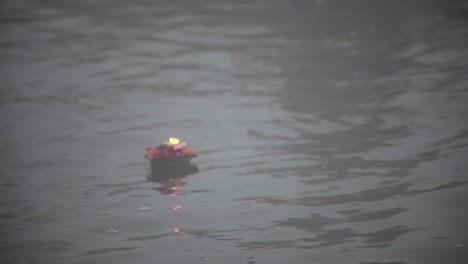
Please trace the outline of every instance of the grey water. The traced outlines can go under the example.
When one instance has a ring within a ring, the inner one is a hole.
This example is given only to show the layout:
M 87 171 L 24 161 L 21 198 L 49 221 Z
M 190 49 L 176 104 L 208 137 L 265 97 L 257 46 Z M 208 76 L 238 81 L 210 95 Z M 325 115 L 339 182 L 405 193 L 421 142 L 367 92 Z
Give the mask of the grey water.
M 330 263 L 467 263 L 468 255 L 468 3 L 461 1 L 381 1 L 271 0 L 239 1 L 217 0 L 191 1 L 98 0 L 66 1 L 5 0 L 0 3 L 0 194 L 0 259 L 2 263 L 261 263 L 273 264 Z M 148 179 L 149 163 L 144 157 L 145 149 L 168 139 L 171 135 L 182 139 L 199 154 L 193 161 L 199 172 L 177 175 L 167 180 Z

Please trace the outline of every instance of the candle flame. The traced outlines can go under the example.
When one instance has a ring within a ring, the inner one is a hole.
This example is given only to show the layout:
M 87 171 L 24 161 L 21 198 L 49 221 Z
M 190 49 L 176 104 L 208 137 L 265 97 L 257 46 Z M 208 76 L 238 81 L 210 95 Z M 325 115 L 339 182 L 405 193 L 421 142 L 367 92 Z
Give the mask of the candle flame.
M 179 144 L 180 142 L 181 141 L 177 138 L 171 137 L 169 139 L 169 143 L 175 145 Z

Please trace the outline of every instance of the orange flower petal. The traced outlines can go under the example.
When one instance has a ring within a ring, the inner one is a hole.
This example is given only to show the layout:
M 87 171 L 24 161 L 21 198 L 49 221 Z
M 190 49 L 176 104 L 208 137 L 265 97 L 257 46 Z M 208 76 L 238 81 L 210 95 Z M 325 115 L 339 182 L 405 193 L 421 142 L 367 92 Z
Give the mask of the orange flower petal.
M 184 154 L 187 155 L 193 155 L 194 153 L 194 151 L 192 149 L 188 148 L 184 148 L 183 151 Z

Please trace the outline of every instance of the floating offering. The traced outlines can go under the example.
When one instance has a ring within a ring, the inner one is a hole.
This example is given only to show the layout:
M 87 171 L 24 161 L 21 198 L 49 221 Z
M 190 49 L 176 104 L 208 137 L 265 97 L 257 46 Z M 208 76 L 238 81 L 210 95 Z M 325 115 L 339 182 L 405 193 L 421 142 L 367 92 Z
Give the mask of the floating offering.
M 181 142 L 178 138 L 172 138 L 156 147 L 147 148 L 145 157 L 150 161 L 151 167 L 151 172 L 146 179 L 161 184 L 162 187 L 152 188 L 159 191 L 163 194 L 174 196 L 185 193 L 181 188 L 187 184 L 182 180 L 192 174 L 198 172 L 198 167 L 190 163 L 191 159 L 197 156 L 193 149 L 187 147 L 185 142 Z
M 177 165 L 188 164 L 192 158 L 196 157 L 195 152 L 190 148 L 186 147 L 186 143 L 181 141 L 177 138 L 170 137 L 169 140 L 156 147 L 146 149 L 146 158 L 150 161 L 152 165 Z

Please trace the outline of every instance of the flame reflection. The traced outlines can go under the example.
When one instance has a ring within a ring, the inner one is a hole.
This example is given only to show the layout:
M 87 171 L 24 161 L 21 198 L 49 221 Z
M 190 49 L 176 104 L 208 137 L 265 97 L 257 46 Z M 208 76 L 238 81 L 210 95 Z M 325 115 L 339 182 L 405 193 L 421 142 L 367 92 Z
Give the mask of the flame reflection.
M 175 228 L 173 229 L 175 233 L 181 234 L 185 233 L 179 229 L 181 228 Z
M 198 166 L 189 164 L 175 167 L 170 167 L 152 168 L 151 172 L 148 178 L 148 180 L 155 182 L 159 184 L 159 186 L 152 189 L 158 190 L 162 194 L 166 195 L 175 196 L 180 195 L 184 193 L 183 187 L 186 186 L 185 178 L 194 173 L 198 172 Z
M 173 210 L 177 210 L 183 207 L 182 205 L 176 205 L 168 207 L 171 208 Z

